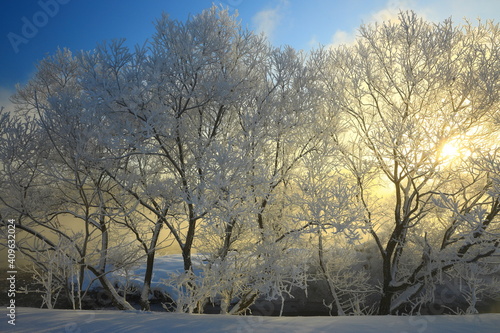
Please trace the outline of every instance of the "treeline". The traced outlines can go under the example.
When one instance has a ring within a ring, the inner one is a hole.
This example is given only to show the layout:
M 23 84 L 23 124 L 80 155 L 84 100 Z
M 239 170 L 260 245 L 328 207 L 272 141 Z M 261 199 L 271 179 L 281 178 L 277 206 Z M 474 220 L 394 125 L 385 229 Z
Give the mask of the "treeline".
M 129 50 L 122 40 L 100 44 L 93 51 L 73 53 L 62 49 L 38 63 L 36 75 L 11 98 L 16 111 L 1 113 L 0 154 L 1 161 L 0 194 L 2 223 L 15 218 L 19 250 L 30 259 L 38 280 L 45 286 L 44 303 L 51 308 L 60 292 L 66 292 L 74 307 L 78 309 L 92 279 L 98 280 L 119 309 L 133 309 L 123 292 L 109 279 L 110 272 L 146 263 L 140 305 L 148 311 L 156 254 L 175 243 L 184 259 L 184 273 L 166 278 L 169 285 L 178 290 L 177 311 L 202 312 L 206 302 L 217 302 L 222 313 L 243 314 L 258 298 L 279 299 L 317 279 L 327 282 L 327 303 L 334 314 L 419 313 L 422 306 L 435 300 L 436 289 L 452 280 L 463 282 L 462 296 L 472 314 L 480 297 L 497 293 L 493 278 L 499 269 L 491 259 L 499 248 L 500 176 L 500 80 L 500 28 L 492 22 L 453 24 L 450 19 L 438 24 L 425 21 L 412 12 L 400 13 L 398 21 L 360 26 L 358 39 L 351 45 L 321 48 L 304 53 L 287 46 L 274 48 L 264 37 L 242 28 L 228 11 L 214 6 L 182 23 L 164 15 L 156 22 L 156 32 L 147 44 Z M 196 251 L 205 259 L 194 272 L 192 257 Z

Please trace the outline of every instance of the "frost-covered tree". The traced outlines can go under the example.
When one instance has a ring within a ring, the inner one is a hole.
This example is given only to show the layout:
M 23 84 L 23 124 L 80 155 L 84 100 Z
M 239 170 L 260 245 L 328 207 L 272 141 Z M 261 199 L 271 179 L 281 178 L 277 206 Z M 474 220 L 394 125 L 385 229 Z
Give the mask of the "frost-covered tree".
M 336 146 L 324 141 L 322 146 L 318 146 L 315 152 L 304 158 L 300 174 L 296 176 L 295 182 L 297 185 L 296 192 L 291 196 L 296 209 L 293 216 L 304 227 L 301 231 L 301 237 L 306 236 L 310 243 L 309 248 L 316 253 L 313 257 L 314 267 L 318 272 L 314 279 L 326 282 L 328 293 L 327 298 L 333 300 L 328 307 L 337 315 L 345 315 L 349 313 L 361 313 L 362 304 L 366 298 L 373 290 L 368 284 L 368 274 L 361 269 L 354 269 L 360 259 L 356 259 L 355 243 L 359 242 L 365 225 L 363 218 L 363 207 L 357 198 L 360 194 L 357 186 L 338 168 L 343 166 L 338 162 L 338 157 L 343 157 Z
M 66 268 L 77 269 L 75 305 L 81 298 L 86 272 L 91 272 L 122 310 L 133 308 L 108 277 L 113 270 L 128 270 L 142 259 L 146 265 L 140 303 L 148 311 L 155 257 L 160 249 L 175 243 L 184 259 L 184 270 L 166 281 L 178 290 L 178 311 L 201 312 L 208 301 L 220 304 L 222 313 L 246 313 L 259 298 L 274 300 L 291 296 L 293 288 L 305 288 L 316 265 L 315 278 L 324 279 L 336 314 L 365 313 L 367 296 L 376 288 L 367 284 L 380 277 L 379 314 L 396 313 L 410 307 L 416 309 L 433 300 L 434 290 L 448 278 L 465 281 L 464 295 L 473 313 L 485 276 L 493 273 L 487 258 L 498 251 L 500 196 L 499 137 L 499 28 L 491 22 L 454 26 L 450 19 L 436 25 L 420 19 L 413 12 L 401 13 L 397 22 L 361 26 L 356 44 L 304 53 L 289 47 L 272 47 L 264 38 L 244 29 L 228 10 L 214 6 L 181 22 L 164 15 L 156 22 L 156 33 L 144 46 L 129 50 L 122 39 L 98 45 L 94 50 L 75 55 L 63 49 L 41 62 L 33 79 L 13 96 L 16 112 L 0 114 L 0 188 L 0 217 L 15 216 L 18 229 L 28 234 L 18 247 L 34 260 L 39 275 L 52 293 L 52 277 L 68 278 Z M 361 255 L 359 242 L 366 242 L 367 234 L 380 254 L 381 270 L 370 277 L 367 271 L 352 274 Z M 64 274 L 54 275 L 45 263 L 64 256 Z M 202 260 L 194 266 L 192 256 L 196 251 Z
M 218 270 L 222 267 L 232 268 L 226 273 L 240 278 L 228 278 L 232 283 L 223 283 L 227 291 L 222 291 L 222 301 L 227 307 L 232 298 L 234 306 L 221 311 L 231 313 L 242 313 L 261 296 L 271 298 L 283 298 L 292 285 L 304 287 L 304 271 L 306 267 L 298 256 L 292 259 L 293 251 L 289 250 L 305 228 L 304 221 L 294 221 L 290 216 L 292 208 L 290 198 L 285 193 L 293 188 L 287 185 L 295 172 L 300 172 L 300 161 L 313 151 L 319 140 L 313 124 L 312 112 L 317 104 L 313 83 L 315 73 L 314 69 L 309 70 L 304 55 L 289 48 L 269 48 L 260 60 L 259 66 L 255 69 L 256 81 L 237 108 L 237 131 L 232 139 L 240 158 L 232 157 L 232 161 L 220 160 L 220 180 L 224 179 L 223 195 L 218 202 L 217 208 L 209 217 L 214 221 L 207 227 L 208 235 L 204 250 L 211 248 L 209 259 L 213 269 Z M 296 267 L 280 267 L 288 260 L 297 260 Z M 214 243 L 209 236 L 221 240 Z M 288 279 L 289 285 L 283 282 Z
M 343 110 L 345 121 L 353 128 L 340 139 L 344 146 L 360 146 L 367 155 L 361 156 L 351 152 L 347 153 L 353 173 L 357 178 L 358 171 L 352 166 L 370 163 L 377 172 L 385 189 L 379 189 L 391 201 L 386 204 L 392 209 L 392 215 L 377 214 L 374 202 L 370 203 L 365 192 L 364 200 L 371 235 L 378 246 L 382 260 L 382 295 L 379 308 L 380 315 L 390 313 L 423 289 L 428 276 L 434 276 L 441 269 L 451 268 L 456 262 L 474 262 L 495 252 L 499 246 L 495 238 L 498 209 L 498 197 L 490 181 L 491 173 L 481 172 L 474 165 L 493 149 L 498 136 L 498 128 L 489 123 L 498 111 L 499 35 L 498 26 L 488 22 L 454 27 L 450 19 L 438 24 L 423 21 L 412 12 L 400 13 L 398 21 L 372 25 L 364 25 L 359 29 L 360 36 L 352 46 L 343 46 L 332 50 L 326 79 L 334 103 Z M 454 201 L 442 213 L 441 219 L 435 216 L 436 202 L 438 198 Z M 452 147 L 464 152 L 467 156 L 449 156 Z M 460 170 L 450 171 L 455 163 L 460 166 Z M 369 184 L 357 181 L 361 189 Z
M 40 240 L 46 245 L 42 251 L 58 251 L 57 244 L 63 243 L 52 240 L 58 238 L 70 241 L 76 249 L 70 259 L 80 267 L 77 275 L 78 287 L 83 286 L 85 271 L 90 270 L 99 280 L 105 289 L 109 291 L 119 308 L 132 308 L 116 291 L 107 277 L 107 254 L 112 237 L 110 233 L 112 217 L 118 212 L 108 206 L 110 199 L 109 193 L 117 186 L 103 170 L 102 158 L 107 147 L 102 147 L 96 139 L 99 121 L 92 109 L 86 109 L 81 87 L 77 79 L 79 72 L 78 60 L 67 50 L 60 51 L 40 63 L 35 77 L 13 97 L 18 114 L 24 115 L 31 122 L 38 139 L 31 142 L 33 154 L 20 165 L 32 172 L 32 177 L 27 179 L 18 179 L 18 186 L 30 179 L 36 179 L 40 181 L 23 187 L 32 193 L 25 193 L 21 202 L 7 205 L 12 212 L 18 212 L 24 217 L 18 220 L 19 229 Z M 42 191 L 49 191 L 46 203 L 42 205 Z M 39 202 L 39 207 L 28 207 L 23 202 Z M 109 162 L 105 165 L 107 170 L 114 169 L 117 165 Z M 8 173 L 11 180 L 16 171 L 11 168 Z M 12 161 L 4 160 L 5 165 L 13 167 Z M 24 157 L 18 151 L 14 156 L 18 158 Z M 84 236 L 76 237 L 80 233 Z
M 225 10 L 214 8 L 192 17 L 185 23 L 171 20 L 166 15 L 157 22 L 157 32 L 152 41 L 149 53 L 138 50 L 133 55 L 119 45 L 112 45 L 109 49 L 102 48 L 84 58 L 87 74 L 84 80 L 92 94 L 97 95 L 95 105 L 110 122 L 109 144 L 113 144 L 115 139 L 130 146 L 130 150 L 125 150 L 119 158 L 126 159 L 128 169 L 124 180 L 116 179 L 128 190 L 131 186 L 125 183 L 135 179 L 143 184 L 143 206 L 151 206 L 151 211 L 163 219 L 182 249 L 186 271 L 191 269 L 191 254 L 198 222 L 210 211 L 215 199 L 208 190 L 212 175 L 208 172 L 213 145 L 230 144 L 224 137 L 234 118 L 232 112 L 242 93 L 252 82 L 252 69 L 258 61 L 250 55 L 262 48 L 260 39 L 238 27 L 234 18 Z M 165 189 L 173 198 L 169 213 L 172 218 L 159 211 L 151 201 L 166 196 Z M 146 167 L 135 168 L 140 161 L 132 156 L 138 154 L 151 156 Z
M 237 106 L 249 97 L 262 71 L 256 68 L 261 62 L 267 49 L 264 39 L 241 28 L 234 17 L 227 11 L 214 7 L 183 22 L 175 21 L 164 15 L 156 24 L 157 32 L 147 49 L 137 49 L 132 54 L 118 42 L 98 47 L 96 51 L 85 54 L 82 58 L 82 65 L 85 69 L 82 81 L 94 104 L 87 107 L 98 110 L 107 125 L 107 137 L 102 137 L 103 143 L 112 149 L 112 157 L 121 162 L 121 171 L 110 175 L 137 204 L 145 215 L 153 215 L 155 226 L 151 243 L 144 246 L 148 256 L 147 281 L 151 276 L 156 238 L 164 225 L 182 251 L 185 271 L 191 271 L 191 254 L 196 244 L 198 230 L 208 216 L 226 198 L 224 177 L 236 179 L 247 161 L 240 156 L 245 153 L 236 135 L 238 124 Z M 232 160 L 240 162 L 230 166 L 219 162 Z M 136 227 L 128 223 L 132 231 L 138 235 Z M 143 298 L 148 295 L 145 288 Z M 220 168 L 229 172 L 224 174 Z

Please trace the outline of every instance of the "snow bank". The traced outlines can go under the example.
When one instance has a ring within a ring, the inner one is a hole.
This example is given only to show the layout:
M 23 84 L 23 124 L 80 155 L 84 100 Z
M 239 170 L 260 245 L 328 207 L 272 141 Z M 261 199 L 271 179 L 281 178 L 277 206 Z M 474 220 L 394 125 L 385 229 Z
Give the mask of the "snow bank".
M 92 311 L 54 310 L 28 308 L 17 308 L 15 327 L 8 324 L 5 315 L 0 324 L 1 332 L 112 332 L 146 332 L 150 333 L 159 332 L 208 332 L 270 332 L 274 333 L 285 332 L 289 333 L 296 332 L 304 333 L 308 332 L 363 333 L 399 332 L 446 333 L 446 332 L 461 333 L 479 332 L 484 333 L 497 333 L 500 326 L 500 314 L 489 314 L 458 316 L 430 316 L 408 317 L 384 316 L 328 317 L 266 317 L 244 316 L 208 315 L 193 315 L 172 313 L 129 311 L 98 310 Z
M 156 257 L 153 271 L 152 284 L 152 288 L 165 288 L 161 281 L 173 273 L 179 273 L 183 271 L 183 259 L 181 254 L 171 254 L 169 255 Z M 129 272 L 129 283 L 133 284 L 137 286 L 142 286 L 146 268 L 146 264 L 142 264 Z M 126 276 L 123 270 L 118 270 L 110 273 L 110 281 L 117 281 L 123 284 L 126 284 Z M 196 264 L 195 258 L 193 260 Z
M 151 287 L 153 289 L 161 290 L 167 293 L 176 300 L 178 295 L 176 290 L 164 284 L 163 280 L 168 278 L 172 274 L 181 274 L 184 270 L 184 262 L 181 254 L 168 254 L 170 255 L 160 256 L 155 258 Z M 146 269 L 146 265 L 145 263 L 132 269 L 127 273 L 123 270 L 117 270 L 110 273 L 109 278 L 112 283 L 118 282 L 121 285 L 135 286 L 140 289 L 142 288 Z M 201 264 L 203 259 L 203 255 L 193 254 L 192 256 L 193 268 L 195 274 L 199 274 L 200 270 L 198 268 Z M 97 281 L 96 285 L 99 285 Z

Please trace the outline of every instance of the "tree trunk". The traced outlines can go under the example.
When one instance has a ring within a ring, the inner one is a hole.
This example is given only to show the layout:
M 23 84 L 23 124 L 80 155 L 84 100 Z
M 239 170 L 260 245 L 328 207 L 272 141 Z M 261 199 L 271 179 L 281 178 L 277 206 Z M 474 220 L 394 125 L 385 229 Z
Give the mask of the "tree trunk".
M 380 315 L 389 315 L 391 311 L 391 306 L 393 294 L 392 292 L 387 290 L 384 285 L 383 294 L 380 301 L 378 313 Z
M 149 311 L 150 309 L 149 298 L 153 269 L 154 265 L 155 250 L 149 252 L 147 256 L 146 269 L 142 291 L 140 300 L 141 310 L 145 311 Z
M 193 204 L 188 204 L 189 216 L 189 224 L 185 242 L 183 247 L 182 245 L 182 252 L 184 263 L 184 271 L 188 271 L 192 270 L 192 265 L 191 252 L 195 234 L 197 219 L 195 216 Z
M 334 300 L 337 311 L 337 316 L 345 316 L 345 312 L 343 310 L 341 305 L 340 300 L 333 284 L 329 276 L 327 268 L 324 261 L 324 257 L 323 240 L 321 227 L 318 232 L 318 248 L 319 264 L 327 283 L 330 294 Z
M 122 310 L 135 310 L 125 299 L 118 294 L 116 290 L 103 272 L 100 271 L 91 266 L 86 266 L 99 280 L 105 291 L 109 293 L 110 297 L 111 297 L 112 303 L 117 309 Z
M 159 234 L 161 230 L 163 223 L 163 218 L 158 218 L 156 222 L 154 231 L 149 248 L 147 255 L 146 268 L 144 279 L 143 287 L 140 300 L 141 310 L 148 311 L 150 310 L 149 297 L 154 265 L 154 261 Z
M 382 291 L 383 293 L 380 302 L 378 312 L 379 315 L 386 315 L 390 314 L 391 305 L 392 301 L 393 293 L 390 289 L 390 284 L 392 280 L 391 261 L 391 256 L 387 255 L 387 251 L 383 258 L 383 268 L 382 266 L 383 274 L 383 287 Z

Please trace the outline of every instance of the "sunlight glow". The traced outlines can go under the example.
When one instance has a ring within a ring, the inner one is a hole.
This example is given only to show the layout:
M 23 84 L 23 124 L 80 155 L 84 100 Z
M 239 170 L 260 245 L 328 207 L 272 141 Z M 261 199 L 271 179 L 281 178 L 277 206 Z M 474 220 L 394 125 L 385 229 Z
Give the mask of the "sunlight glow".
M 465 159 L 472 156 L 473 153 L 470 147 L 470 140 L 472 140 L 474 136 L 468 136 L 464 138 L 451 140 L 444 144 L 440 151 L 441 160 L 447 164 L 453 164 L 460 163 Z
M 441 154 L 444 159 L 453 159 L 460 156 L 460 150 L 455 142 L 448 142 L 442 147 Z

